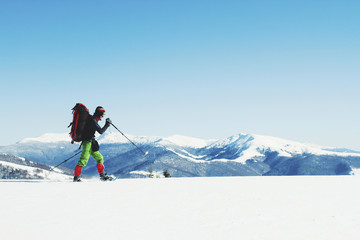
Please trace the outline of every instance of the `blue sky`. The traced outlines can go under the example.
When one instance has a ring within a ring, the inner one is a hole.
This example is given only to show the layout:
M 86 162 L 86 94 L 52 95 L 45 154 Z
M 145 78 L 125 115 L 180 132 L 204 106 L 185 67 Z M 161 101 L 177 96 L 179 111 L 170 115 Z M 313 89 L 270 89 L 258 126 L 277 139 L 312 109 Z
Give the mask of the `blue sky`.
M 360 98 L 359 94 L 360 84 L 360 2 L 328 0 L 270 1 L 186 1 L 142 1 L 136 0 L 120 1 L 71 1 L 19 0 L 0 2 L 0 58 L 1 100 L 3 111 L 0 130 L 0 145 L 12 144 L 26 137 L 35 137 L 44 133 L 68 132 L 67 126 L 71 119 L 71 109 L 77 101 L 86 104 L 92 112 L 99 104 L 107 110 L 107 115 L 124 133 L 147 136 L 166 136 L 178 134 L 202 138 L 223 138 L 241 132 L 275 136 L 296 141 L 360 150 Z

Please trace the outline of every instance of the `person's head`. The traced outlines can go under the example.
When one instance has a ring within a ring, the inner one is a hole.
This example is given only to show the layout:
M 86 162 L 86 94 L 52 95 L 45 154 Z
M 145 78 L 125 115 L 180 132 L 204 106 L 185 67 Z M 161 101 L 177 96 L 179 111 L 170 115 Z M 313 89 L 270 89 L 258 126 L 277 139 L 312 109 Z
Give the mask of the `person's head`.
M 98 106 L 95 111 L 94 114 L 94 115 L 97 119 L 101 120 L 101 118 L 105 116 L 105 109 L 103 107 L 99 106 Z

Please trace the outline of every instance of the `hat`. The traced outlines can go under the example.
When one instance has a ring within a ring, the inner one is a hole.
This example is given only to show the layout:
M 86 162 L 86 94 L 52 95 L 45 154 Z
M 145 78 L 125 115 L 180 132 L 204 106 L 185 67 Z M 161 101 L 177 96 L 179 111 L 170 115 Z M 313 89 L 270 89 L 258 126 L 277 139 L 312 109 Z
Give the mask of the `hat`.
M 103 107 L 99 106 L 98 106 L 95 111 L 94 113 L 94 117 L 95 116 L 99 117 L 104 115 L 105 113 L 105 109 Z

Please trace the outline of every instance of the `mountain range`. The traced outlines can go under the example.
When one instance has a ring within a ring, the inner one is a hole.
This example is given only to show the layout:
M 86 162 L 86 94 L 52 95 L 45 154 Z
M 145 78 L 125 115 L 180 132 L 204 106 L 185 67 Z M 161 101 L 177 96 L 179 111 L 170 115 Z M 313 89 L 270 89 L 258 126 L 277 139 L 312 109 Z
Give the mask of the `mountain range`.
M 329 148 L 295 142 L 274 137 L 243 133 L 234 135 L 224 139 L 214 139 L 208 140 L 177 135 L 166 137 L 144 137 L 127 135 L 139 148 L 148 153 L 145 155 L 135 147 L 118 132 L 108 132 L 96 138 L 100 144 L 100 152 L 104 155 L 106 171 L 121 178 L 142 177 L 147 177 L 151 171 L 154 176 L 163 177 L 164 170 L 174 177 L 228 176 L 292 175 L 341 175 L 358 174 L 360 167 L 360 152 L 344 149 Z M 0 147 L 0 153 L 10 154 L 41 163 L 52 165 L 56 165 L 79 151 L 79 144 L 71 144 L 69 134 L 45 134 L 36 138 L 26 138 L 13 145 Z M 83 173 L 90 176 L 97 176 L 96 162 L 90 158 L 88 165 L 83 169 Z M 77 156 L 62 165 L 72 170 L 75 166 L 79 157 Z

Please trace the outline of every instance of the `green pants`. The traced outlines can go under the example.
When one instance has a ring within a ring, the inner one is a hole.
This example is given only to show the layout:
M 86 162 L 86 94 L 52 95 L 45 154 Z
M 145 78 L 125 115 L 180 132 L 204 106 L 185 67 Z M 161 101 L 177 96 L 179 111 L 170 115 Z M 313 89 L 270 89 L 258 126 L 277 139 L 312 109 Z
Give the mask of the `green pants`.
M 90 155 L 95 159 L 98 164 L 104 162 L 102 154 L 98 151 L 94 152 L 93 150 L 92 152 L 91 145 L 92 145 L 91 141 L 83 141 L 82 144 L 82 153 L 79 160 L 77 165 L 83 167 L 87 165 Z

